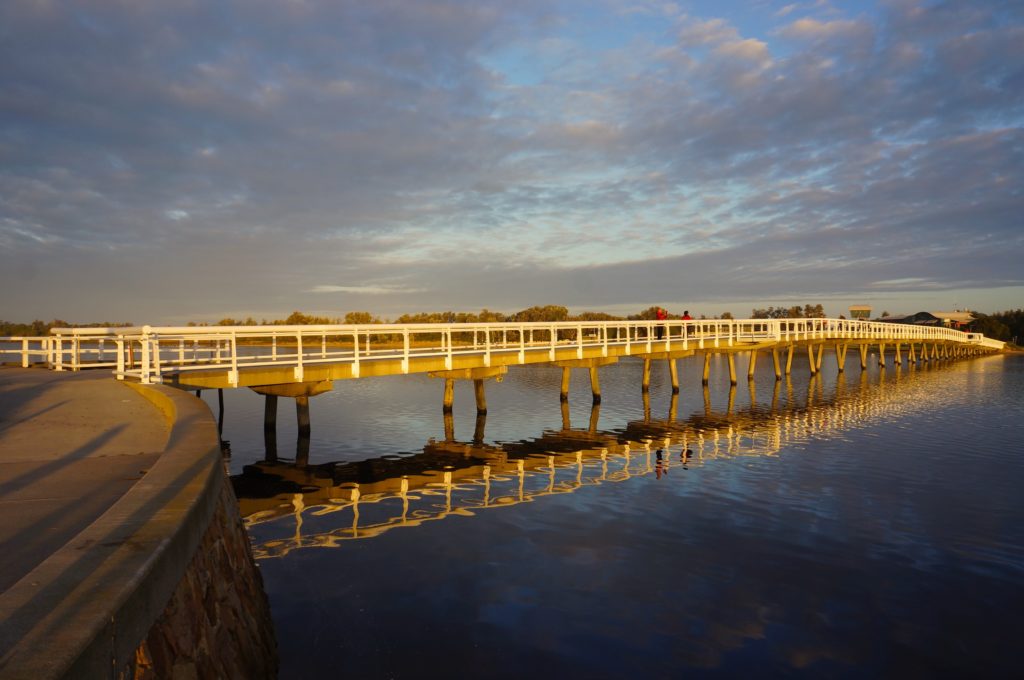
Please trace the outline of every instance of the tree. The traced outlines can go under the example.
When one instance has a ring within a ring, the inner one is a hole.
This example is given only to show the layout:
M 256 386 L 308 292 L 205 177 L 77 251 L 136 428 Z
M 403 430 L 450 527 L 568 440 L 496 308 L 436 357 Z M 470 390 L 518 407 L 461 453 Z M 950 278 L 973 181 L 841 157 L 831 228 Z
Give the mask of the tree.
M 520 311 L 511 316 L 511 321 L 530 322 L 551 321 L 555 322 L 568 320 L 569 315 L 567 307 L 553 305 L 535 306 Z
M 978 314 L 972 325 L 974 332 L 981 333 L 990 338 L 998 340 L 1009 341 L 1013 336 L 1010 327 L 993 316 Z
M 728 320 L 734 319 L 734 318 L 731 312 L 725 311 L 727 312 L 723 312 L 720 318 L 723 319 L 730 319 Z
M 354 311 L 346 313 L 344 319 L 344 323 L 350 325 L 363 325 L 375 323 L 376 321 L 369 311 Z
M 658 318 L 657 314 L 659 307 L 657 306 L 652 306 L 637 314 L 628 316 L 628 320 L 655 320 Z

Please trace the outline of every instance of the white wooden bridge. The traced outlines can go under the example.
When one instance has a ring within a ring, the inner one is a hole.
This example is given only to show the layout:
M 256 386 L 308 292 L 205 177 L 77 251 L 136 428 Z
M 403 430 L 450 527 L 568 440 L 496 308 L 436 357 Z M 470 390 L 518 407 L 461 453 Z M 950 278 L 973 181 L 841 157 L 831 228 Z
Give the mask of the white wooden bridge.
M 450 381 L 473 378 L 479 386 L 485 378 L 499 378 L 512 365 L 547 363 L 563 367 L 562 395 L 568 394 L 569 368 L 589 368 L 595 401 L 601 399 L 596 369 L 629 355 L 645 359 L 644 388 L 648 386 L 650 360 L 669 359 L 673 390 L 679 391 L 675 360 L 701 352 L 705 358 L 703 382 L 707 384 L 712 354 L 728 355 L 731 383 L 737 383 L 733 358 L 736 353 L 749 353 L 748 378 L 753 378 L 759 352 L 771 353 L 776 379 L 790 372 L 795 350 L 805 351 L 812 374 L 820 371 L 825 348 L 834 351 L 839 371 L 845 365 L 846 352 L 852 345 L 860 351 L 862 369 L 867 367 L 868 348 L 876 348 L 882 366 L 890 355 L 892 363 L 931 361 L 1002 351 L 1004 342 L 948 328 L 842 319 L 785 319 L 550 322 L 513 323 L 405 324 L 197 327 L 54 328 L 48 337 L 6 337 L 4 353 L 24 366 L 39 362 L 56 371 L 107 368 L 122 380 L 170 384 L 194 389 L 251 387 L 286 396 L 312 395 L 330 388 L 331 381 L 423 372 Z M 477 405 L 486 409 L 480 386 Z M 450 407 L 450 390 L 446 390 L 445 406 Z

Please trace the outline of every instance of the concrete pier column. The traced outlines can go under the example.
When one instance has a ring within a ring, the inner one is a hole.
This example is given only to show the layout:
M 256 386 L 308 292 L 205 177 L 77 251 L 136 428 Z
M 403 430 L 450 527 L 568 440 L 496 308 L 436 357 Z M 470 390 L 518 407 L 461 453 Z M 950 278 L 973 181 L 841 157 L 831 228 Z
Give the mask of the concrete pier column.
M 651 360 L 648 358 L 643 358 L 642 390 L 645 394 L 649 391 L 651 370 Z
M 837 373 L 843 373 L 845 369 L 846 356 L 848 349 L 848 344 L 837 344 L 835 349 L 837 362 Z
M 452 411 L 450 409 L 443 412 L 444 433 L 445 441 L 454 441 L 454 420 Z
M 295 398 L 298 429 L 296 456 L 296 465 L 303 466 L 308 465 L 311 429 L 310 425 L 309 402 L 309 396 L 299 396 Z
M 569 430 L 571 427 L 570 410 L 569 405 L 567 401 L 561 402 L 561 407 L 562 429 L 565 430 Z
M 816 372 L 820 373 L 823 359 L 823 355 L 825 346 L 825 343 L 819 343 L 817 353 L 815 364 Z
M 443 408 L 444 413 L 451 413 L 453 408 L 454 390 L 455 379 L 444 379 L 444 385 Z
M 649 391 L 642 391 L 643 413 L 643 417 L 645 423 L 649 422 L 651 418 L 651 411 L 650 398 Z
M 482 444 L 484 437 L 486 422 L 486 413 L 477 412 L 473 437 L 473 444 Z
M 702 377 L 702 385 L 706 387 L 709 383 L 710 371 L 711 356 L 710 352 L 705 352 L 704 357 L 704 363 Z
M 791 375 L 792 363 L 795 350 L 795 345 L 792 343 L 790 343 L 788 348 L 786 364 L 785 371 L 785 375 L 787 376 Z
M 737 390 L 735 383 L 730 385 L 728 396 L 726 415 L 730 418 L 733 414 L 735 402 L 735 397 Z
M 277 444 L 276 422 L 277 406 L 277 395 L 266 395 L 264 423 L 265 459 L 268 462 L 274 462 L 278 461 Z
M 594 402 L 591 410 L 588 431 L 592 434 L 597 432 L 600 413 L 600 402 Z
M 747 376 L 749 381 L 754 380 L 755 370 L 756 364 L 758 356 L 758 350 L 752 350 L 749 357 L 748 372 Z
M 560 390 L 560 401 L 567 402 L 569 393 L 571 374 L 571 368 L 565 365 L 562 369 L 561 385 Z
M 879 343 L 879 366 L 884 368 L 886 364 L 885 363 L 885 343 Z
M 269 394 L 265 396 L 264 432 L 276 430 L 277 409 L 278 401 L 277 395 L 272 395 Z
M 916 357 L 914 344 L 915 343 L 911 342 L 907 344 L 909 345 L 908 354 L 908 364 L 916 364 Z
M 902 365 L 901 348 L 901 343 L 897 342 L 895 344 L 894 357 L 894 361 L 895 365 L 900 366 Z
M 809 371 L 812 376 L 816 374 L 817 372 L 815 357 L 815 353 L 813 345 L 808 344 L 807 348 L 808 356 Z
M 778 348 L 772 348 L 773 365 L 775 378 L 778 383 L 782 378 L 782 374 L 779 355 Z
M 672 423 L 676 420 L 677 416 L 679 396 L 678 394 L 672 394 L 670 398 L 670 402 L 668 414 L 668 422 Z
M 310 432 L 309 396 L 299 396 L 295 398 L 297 419 L 298 423 L 298 429 L 301 437 L 304 432 L 307 437 Z
M 737 381 L 735 367 L 735 363 L 734 354 L 730 352 L 728 355 L 728 361 L 730 380 L 730 384 L 733 386 L 737 385 Z
M 598 369 L 595 365 L 589 368 L 589 372 L 592 391 L 593 404 L 601 404 L 601 392 L 598 373 Z
M 676 359 L 669 358 L 668 361 L 671 382 L 672 392 L 673 395 L 677 395 L 680 390 L 679 386 L 678 367 Z
M 867 368 L 868 345 L 863 343 L 859 345 L 860 361 L 861 370 L 866 372 Z
M 487 414 L 487 408 L 484 381 L 483 379 L 474 379 L 474 388 L 477 411 L 478 414 Z

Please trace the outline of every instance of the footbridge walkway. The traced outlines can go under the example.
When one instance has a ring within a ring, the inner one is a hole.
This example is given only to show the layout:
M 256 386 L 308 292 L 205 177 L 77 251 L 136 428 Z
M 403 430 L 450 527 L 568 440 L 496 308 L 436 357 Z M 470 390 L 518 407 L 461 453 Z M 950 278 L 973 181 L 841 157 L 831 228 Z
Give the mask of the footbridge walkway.
M 888 350 L 894 363 L 927 361 L 1001 351 L 1004 343 L 976 334 L 945 328 L 842 319 L 788 319 L 534 322 L 523 323 L 399 324 L 204 327 L 54 328 L 49 337 L 7 338 L 6 354 L 16 354 L 23 366 L 42 361 L 55 371 L 108 368 L 121 380 L 169 384 L 190 389 L 250 387 L 268 395 L 304 398 L 331 389 L 332 381 L 421 372 L 446 380 L 445 407 L 450 409 L 454 379 L 476 380 L 478 409 L 486 410 L 482 384 L 487 378 L 501 378 L 511 365 L 546 363 L 563 367 L 562 396 L 568 393 L 570 368 L 589 368 L 594 401 L 601 401 L 597 369 L 629 355 L 645 360 L 644 389 L 648 388 L 650 360 L 667 359 L 674 391 L 679 391 L 675 359 L 704 353 L 703 383 L 708 381 L 712 354 L 728 355 L 731 384 L 737 384 L 733 355 L 749 352 L 748 378 L 753 378 L 759 352 L 771 353 L 776 379 L 790 373 L 795 350 L 806 354 L 811 373 L 820 372 L 824 350 L 834 351 L 839 371 L 845 364 L 847 350 L 852 346 L 860 350 L 862 370 L 867 367 L 868 348 L 877 348 L 880 364 L 885 366 Z

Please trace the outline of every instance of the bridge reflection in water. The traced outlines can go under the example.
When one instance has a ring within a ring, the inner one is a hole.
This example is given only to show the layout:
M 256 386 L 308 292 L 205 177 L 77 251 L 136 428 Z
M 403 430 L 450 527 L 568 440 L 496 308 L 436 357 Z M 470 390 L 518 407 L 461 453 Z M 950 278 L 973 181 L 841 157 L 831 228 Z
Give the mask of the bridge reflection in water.
M 776 455 L 784 445 L 872 424 L 873 420 L 920 410 L 943 397 L 912 381 L 901 384 L 899 372 L 893 379 L 870 382 L 866 373 L 857 380 L 840 379 L 827 396 L 818 376 L 802 386 L 803 400 L 795 398 L 792 381 L 776 382 L 770 406 L 758 405 L 751 382 L 748 406 L 736 409 L 736 387 L 730 389 L 726 411 L 715 412 L 705 389 L 704 410 L 679 420 L 676 415 L 678 398 L 673 394 L 667 418 L 652 418 L 645 398 L 645 419 L 629 422 L 623 430 L 599 430 L 600 404 L 594 404 L 587 428 L 572 428 L 567 404 L 562 403 L 562 429 L 542 432 L 537 438 L 501 444 L 483 443 L 487 415 L 478 414 L 473 442 L 454 441 L 451 414 L 445 414 L 446 440 L 430 440 L 419 454 L 391 455 L 360 461 L 308 465 L 308 430 L 299 437 L 295 462 L 278 461 L 273 436 L 267 436 L 267 460 L 245 467 L 242 474 L 231 477 L 244 519 L 254 541 L 254 554 L 260 559 L 279 557 L 297 549 L 338 547 L 343 541 L 374 537 L 396 527 L 412 527 L 451 516 L 472 516 L 478 511 L 535 501 L 549 495 L 571 493 L 581 488 L 651 476 L 659 480 L 675 470 L 738 457 Z

